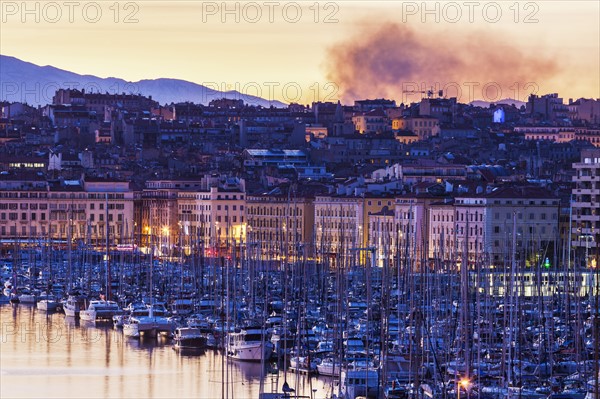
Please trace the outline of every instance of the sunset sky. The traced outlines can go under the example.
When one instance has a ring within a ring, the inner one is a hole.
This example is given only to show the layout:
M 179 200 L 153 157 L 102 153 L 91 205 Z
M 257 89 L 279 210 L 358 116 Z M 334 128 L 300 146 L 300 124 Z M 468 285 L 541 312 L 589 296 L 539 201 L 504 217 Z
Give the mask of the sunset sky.
M 50 5 L 40 1 L 37 11 L 32 1 L 29 15 L 22 8 L 23 3 L 1 0 L 0 53 L 41 65 L 51 65 L 78 73 L 132 80 L 166 77 L 216 85 L 225 90 L 235 89 L 268 98 L 270 89 L 275 99 L 305 103 L 318 99 L 349 101 L 356 97 L 392 97 L 401 103 L 404 89 L 447 87 L 447 95 L 456 95 L 456 86 L 463 87 L 460 100 L 495 99 L 498 87 L 502 98 L 510 97 L 522 100 L 537 86 L 540 94 L 557 92 L 563 97 L 600 97 L 600 2 L 594 1 L 481 2 L 470 14 L 465 2 L 426 2 L 431 13 L 425 15 L 422 2 L 367 1 L 307 2 L 255 2 L 145 1 L 117 3 L 119 14 L 113 1 L 81 2 L 71 12 L 61 0 Z M 492 92 L 482 93 L 481 87 L 494 83 Z M 469 99 L 468 84 L 475 88 Z M 224 5 L 234 13 L 225 14 Z

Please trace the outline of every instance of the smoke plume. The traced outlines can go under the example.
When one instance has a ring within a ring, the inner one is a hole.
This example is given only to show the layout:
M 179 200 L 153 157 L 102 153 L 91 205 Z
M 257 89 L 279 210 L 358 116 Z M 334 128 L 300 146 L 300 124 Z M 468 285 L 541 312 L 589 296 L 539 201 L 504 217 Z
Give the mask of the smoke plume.
M 468 102 L 477 99 L 492 101 L 508 98 L 523 100 L 530 94 L 538 90 L 558 72 L 558 63 L 549 57 L 524 52 L 517 47 L 519 43 L 510 43 L 506 38 L 482 32 L 475 35 L 462 34 L 458 37 L 438 34 L 434 36 L 430 31 L 418 32 L 405 25 L 390 22 L 381 24 L 376 31 L 363 30 L 347 40 L 330 48 L 328 53 L 329 57 L 325 65 L 327 78 L 338 86 L 340 97 L 344 102 L 351 102 L 356 99 L 385 97 L 394 99 L 398 102 L 418 101 L 424 94 L 418 92 L 433 89 L 435 97 L 442 89 L 447 97 L 456 96 L 460 102 Z

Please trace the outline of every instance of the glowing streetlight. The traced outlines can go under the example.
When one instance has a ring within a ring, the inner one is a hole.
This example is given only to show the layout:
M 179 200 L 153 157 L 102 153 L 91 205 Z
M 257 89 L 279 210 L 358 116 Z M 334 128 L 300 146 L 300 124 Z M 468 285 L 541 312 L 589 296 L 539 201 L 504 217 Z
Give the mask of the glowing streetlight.
M 467 393 L 468 393 L 468 389 L 470 385 L 470 380 L 467 378 L 462 378 L 459 382 L 458 390 L 457 399 L 460 399 L 460 395 L 461 387 L 464 388 Z

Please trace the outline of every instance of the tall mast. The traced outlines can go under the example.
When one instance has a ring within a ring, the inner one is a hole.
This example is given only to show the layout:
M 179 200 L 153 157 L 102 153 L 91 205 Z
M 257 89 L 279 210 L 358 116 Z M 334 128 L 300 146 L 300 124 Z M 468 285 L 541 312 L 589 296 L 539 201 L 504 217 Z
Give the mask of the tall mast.
M 105 251 L 106 259 L 106 299 L 111 301 L 111 273 L 109 239 L 109 223 L 108 216 L 109 218 L 108 205 L 108 194 L 109 193 L 105 192 L 105 214 L 106 232 L 105 237 L 106 235 L 106 241 L 105 245 L 106 245 Z
M 465 219 L 466 219 L 462 261 L 460 273 L 461 273 L 461 288 L 462 312 L 461 316 L 462 322 L 462 331 L 464 343 L 464 350 L 465 374 L 464 378 L 468 380 L 470 376 L 470 354 L 469 331 L 469 324 L 468 317 L 470 308 L 468 298 L 468 286 L 469 250 L 469 212 L 467 208 L 465 212 Z

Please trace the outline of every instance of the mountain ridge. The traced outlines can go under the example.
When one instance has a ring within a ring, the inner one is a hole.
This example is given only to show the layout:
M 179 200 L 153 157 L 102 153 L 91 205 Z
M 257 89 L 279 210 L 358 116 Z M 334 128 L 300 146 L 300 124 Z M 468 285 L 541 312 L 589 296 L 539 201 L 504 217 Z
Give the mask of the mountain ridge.
M 86 74 L 80 74 L 48 65 L 42 66 L 7 55 L 0 54 L 0 100 L 12 102 L 23 102 L 33 105 L 41 105 L 50 104 L 55 91 L 59 88 L 73 88 L 113 94 L 122 93 L 150 96 L 161 104 L 167 104 L 185 102 L 192 102 L 207 105 L 212 100 L 223 98 L 243 100 L 245 104 L 258 106 L 284 108 L 287 104 L 275 100 L 271 101 L 260 97 L 241 93 L 237 91 L 220 91 L 192 82 L 181 79 L 171 78 L 142 79 L 134 82 L 115 77 L 102 78 L 94 75 Z

